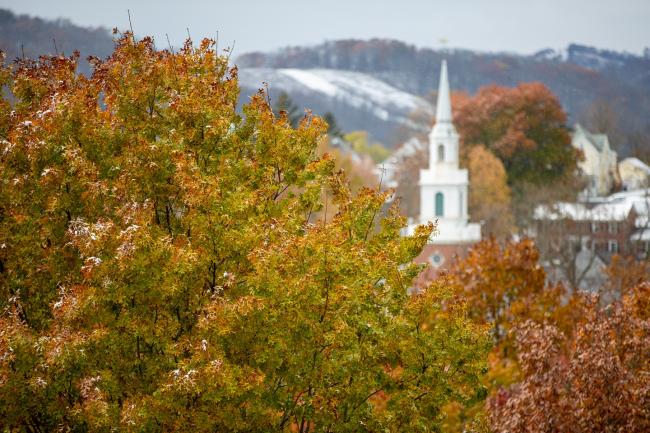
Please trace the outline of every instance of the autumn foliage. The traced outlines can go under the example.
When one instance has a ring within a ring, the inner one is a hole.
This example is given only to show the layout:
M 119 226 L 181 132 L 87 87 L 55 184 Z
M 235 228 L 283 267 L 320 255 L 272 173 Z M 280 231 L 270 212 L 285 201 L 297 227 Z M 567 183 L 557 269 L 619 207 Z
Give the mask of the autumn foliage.
M 544 271 L 538 262 L 539 254 L 531 240 L 500 243 L 490 239 L 475 245 L 464 259 L 457 261 L 445 278 L 468 303 L 471 315 L 477 322 L 491 325 L 494 345 L 489 357 L 489 371 L 484 380 L 490 392 L 486 407 L 492 430 L 496 432 L 589 432 L 620 431 L 641 432 L 650 429 L 650 303 L 650 286 L 646 276 L 634 277 L 632 285 L 627 285 L 621 299 L 609 304 L 594 294 L 568 291 L 561 286 L 547 285 Z M 615 276 L 623 262 L 619 260 L 609 272 Z
M 539 255 L 532 241 L 513 242 L 508 241 L 503 245 L 494 238 L 489 238 L 474 246 L 463 260 L 457 261 L 450 270 L 449 279 L 471 306 L 471 313 L 476 321 L 492 325 L 492 334 L 495 344 L 500 344 L 508 335 L 513 323 L 517 323 L 520 312 L 527 309 L 526 304 L 536 303 L 538 298 L 543 295 L 546 287 L 544 270 L 539 263 Z
M 129 33 L 118 39 L 115 52 L 104 62 L 93 58 L 94 72 L 90 78 L 75 74 L 76 58 L 48 57 L 0 68 L 0 82 L 13 95 L 0 112 L 0 426 L 1 431 L 405 431 L 435 431 L 444 423 L 443 406 L 472 404 L 486 394 L 480 382 L 489 343 L 483 327 L 469 320 L 466 305 L 456 300 L 448 287 L 440 286 L 415 297 L 406 293 L 419 268 L 412 263 L 434 227 L 421 227 L 412 238 L 399 236 L 405 222 L 394 207 L 384 216 L 379 212 L 390 194 L 362 187 L 355 196 L 330 156 L 316 153 L 327 124 L 307 113 L 293 129 L 285 112 L 274 114 L 263 91 L 237 112 L 237 72 L 207 39 L 195 49 L 189 42 L 180 52 L 157 51 L 151 39 L 135 41 Z M 321 198 L 325 191 L 337 210 L 324 208 Z M 326 222 L 314 216 L 330 212 Z
M 607 277 L 607 281 L 602 288 L 603 296 L 609 300 L 616 299 L 620 299 L 623 295 L 627 294 L 638 285 L 644 282 L 650 281 L 650 261 L 641 259 L 639 260 L 633 256 L 624 256 L 616 254 L 612 258 L 610 264 L 606 267 L 604 271 Z
M 526 321 L 517 330 L 518 360 L 524 378 L 521 382 L 499 391 L 489 400 L 493 429 L 497 432 L 607 432 L 611 431 L 644 432 L 650 430 L 650 312 L 650 285 L 646 282 L 603 311 L 597 302 L 592 302 L 584 317 L 578 323 L 572 335 L 567 335 L 554 326 Z
M 331 155 L 317 151 L 328 125 L 307 112 L 293 128 L 286 110 L 274 113 L 264 90 L 237 111 L 237 72 L 207 39 L 195 48 L 189 41 L 180 52 L 158 51 L 150 38 L 137 41 L 129 33 L 117 39 L 115 52 L 106 60 L 91 59 L 95 72 L 89 77 L 75 74 L 77 57 L 44 57 L 0 67 L 0 83 L 7 91 L 0 100 L 0 419 L 1 431 L 232 431 L 387 431 L 391 432 L 472 431 L 537 431 L 644 431 L 648 429 L 650 336 L 650 286 L 620 277 L 622 265 L 612 269 L 613 280 L 625 287 L 622 299 L 607 307 L 580 294 L 569 294 L 560 286 L 547 286 L 535 245 L 529 240 L 501 243 L 492 238 L 475 246 L 450 272 L 419 293 L 407 294 L 421 268 L 412 263 L 432 234 L 433 224 L 417 228 L 413 237 L 400 236 L 405 220 L 395 205 L 385 210 L 391 191 L 352 186 Z M 547 147 L 483 140 L 487 150 L 514 158 L 506 173 L 519 162 L 517 155 Z M 490 191 L 488 177 L 482 186 L 499 205 L 507 201 L 506 189 Z M 510 136 L 506 111 L 494 121 Z M 524 98 L 544 92 L 534 87 L 517 90 Z M 533 118 L 531 126 L 520 132 L 538 131 Z
M 566 126 L 567 118 L 558 100 L 549 89 L 540 83 L 523 83 L 513 88 L 490 86 L 483 87 L 473 96 L 458 95 L 454 101 L 454 121 L 458 129 L 462 140 L 461 147 L 466 153 L 475 145 L 483 145 L 501 160 L 507 172 L 510 185 L 519 185 L 525 183 L 539 184 L 556 180 L 575 172 L 578 155 L 571 145 L 569 132 Z
M 479 145 L 473 147 L 469 152 L 467 164 L 470 175 L 469 207 L 473 220 L 482 222 L 482 232 L 484 236 L 493 236 L 499 239 L 507 239 L 514 230 L 514 221 L 511 209 L 512 192 L 507 182 L 507 174 L 502 162 L 483 146 Z

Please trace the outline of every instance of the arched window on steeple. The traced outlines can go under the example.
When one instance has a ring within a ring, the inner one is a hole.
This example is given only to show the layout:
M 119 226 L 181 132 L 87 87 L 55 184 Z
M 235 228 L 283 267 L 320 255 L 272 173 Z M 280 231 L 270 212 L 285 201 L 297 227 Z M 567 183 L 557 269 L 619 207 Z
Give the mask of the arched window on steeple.
M 438 147 L 438 162 L 444 162 L 445 156 L 445 149 L 443 144 L 440 144 Z
M 444 198 L 443 193 L 439 192 L 435 194 L 435 216 L 441 217 L 444 216 Z

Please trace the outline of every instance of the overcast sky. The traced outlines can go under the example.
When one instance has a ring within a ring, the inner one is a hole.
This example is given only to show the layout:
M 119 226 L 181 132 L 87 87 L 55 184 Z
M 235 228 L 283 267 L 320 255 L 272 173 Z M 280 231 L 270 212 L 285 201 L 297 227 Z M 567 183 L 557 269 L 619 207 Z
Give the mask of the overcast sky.
M 77 25 L 128 28 L 127 8 L 131 11 L 133 26 L 137 36 L 152 35 L 166 46 L 165 34 L 168 33 L 174 45 L 180 44 L 187 34 L 186 27 L 194 39 L 215 36 L 218 29 L 222 44 L 236 40 L 235 55 L 254 50 L 269 50 L 289 45 L 308 45 L 341 38 L 394 38 L 423 47 L 441 47 L 441 39 L 447 39 L 448 46 L 486 51 L 505 51 L 529 54 L 544 48 L 563 48 L 572 42 L 640 54 L 644 47 L 650 46 L 650 0 L 332 0 L 270 0 L 217 0 L 213 1 L 183 0 L 170 1 L 136 0 L 77 1 L 67 0 L 0 0 L 0 7 L 45 18 L 68 18 Z

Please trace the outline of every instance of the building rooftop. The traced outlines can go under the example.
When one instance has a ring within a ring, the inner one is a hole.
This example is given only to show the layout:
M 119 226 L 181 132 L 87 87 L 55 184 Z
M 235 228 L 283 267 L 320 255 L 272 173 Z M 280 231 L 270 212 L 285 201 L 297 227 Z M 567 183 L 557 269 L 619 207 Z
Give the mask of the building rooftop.
M 602 151 L 604 148 L 606 143 L 608 143 L 608 138 L 606 134 L 598 134 L 592 133 L 588 131 L 583 127 L 579 124 L 576 124 L 574 128 L 574 137 L 579 136 L 584 136 L 598 151 Z
M 649 166 L 637 158 L 633 157 L 629 157 L 624 159 L 618 164 L 621 165 L 629 165 L 639 169 L 650 175 L 650 166 Z
M 602 202 L 591 206 L 585 203 L 571 203 L 561 202 L 550 205 L 541 205 L 536 208 L 534 214 L 534 218 L 538 220 L 553 220 L 570 219 L 576 221 L 620 221 L 625 220 L 633 208 L 637 215 L 648 217 L 650 214 L 650 188 L 620 192 L 604 198 Z

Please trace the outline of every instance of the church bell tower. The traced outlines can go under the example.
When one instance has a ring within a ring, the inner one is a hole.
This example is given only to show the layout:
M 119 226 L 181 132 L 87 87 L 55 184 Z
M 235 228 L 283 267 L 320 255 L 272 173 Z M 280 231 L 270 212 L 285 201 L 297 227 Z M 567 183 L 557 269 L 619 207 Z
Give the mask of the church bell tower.
M 449 83 L 446 60 L 442 60 L 437 99 L 436 116 L 435 124 L 429 135 L 429 167 L 420 171 L 420 224 L 430 221 L 438 221 L 438 235 L 432 238 L 432 242 L 442 244 L 464 244 L 477 242 L 480 238 L 480 224 L 468 224 L 468 170 L 459 168 L 459 136 L 453 124 Z

